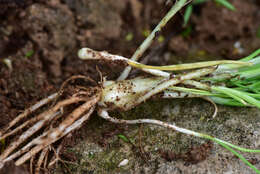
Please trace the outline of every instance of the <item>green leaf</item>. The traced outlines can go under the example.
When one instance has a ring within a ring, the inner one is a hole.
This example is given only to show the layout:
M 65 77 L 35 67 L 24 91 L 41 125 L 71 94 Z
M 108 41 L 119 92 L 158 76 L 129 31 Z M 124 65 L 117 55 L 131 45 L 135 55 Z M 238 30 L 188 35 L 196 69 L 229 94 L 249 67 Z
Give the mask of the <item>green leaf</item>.
M 260 174 L 260 171 L 252 164 L 242 155 L 233 149 L 235 149 L 243 152 L 256 153 L 260 153 L 260 150 L 256 149 L 251 149 L 243 148 L 227 142 L 211 136 L 204 134 L 200 134 L 201 137 L 215 142 L 216 143 L 217 143 L 235 155 L 247 165 L 258 174 Z
M 239 95 L 234 94 L 230 88 L 225 88 L 227 87 L 218 86 L 220 87 L 212 87 L 212 89 L 220 93 L 226 94 L 228 96 L 232 98 L 245 105 L 247 105 L 247 104 L 242 97 L 238 96 Z
M 187 27 L 186 26 L 189 20 L 193 10 L 193 5 L 188 5 L 185 11 L 184 16 L 184 20 L 183 27 Z
M 181 32 L 182 37 L 186 37 L 190 36 L 190 35 L 192 31 L 192 27 L 190 26 L 188 26 L 185 30 Z
M 219 141 L 215 140 L 215 142 L 219 144 L 231 152 L 235 155 L 247 165 L 258 174 L 260 174 L 260 171 L 253 165 L 242 155 L 237 152 L 233 149 L 228 144 L 224 143 L 221 141 Z
M 215 103 L 223 105 L 234 106 L 244 107 L 245 105 L 239 102 L 238 101 L 231 98 L 224 98 L 220 97 L 210 96 L 210 99 L 214 101 Z
M 215 2 L 225 7 L 230 10 L 235 11 L 236 9 L 233 5 L 226 0 L 215 0 Z
M 118 137 L 124 141 L 124 142 L 129 143 L 130 141 L 127 137 L 121 134 L 119 134 Z
M 142 31 L 142 33 L 144 37 L 148 37 L 151 33 L 151 30 L 145 29 Z
M 248 56 L 247 56 L 243 58 L 239 60 L 241 61 L 248 61 L 254 58 L 259 55 L 260 55 L 260 48 L 258 49 L 252 53 Z
M 229 96 L 240 102 L 244 104 L 245 101 L 252 105 L 256 106 L 256 107 L 260 108 L 260 101 L 250 96 L 246 93 L 242 91 L 240 91 L 233 89 L 225 87 L 221 87 L 223 86 L 219 87 L 212 87 L 212 89 L 217 91 L 220 92 L 224 93 Z
M 29 58 L 35 53 L 33 52 L 35 51 L 32 50 L 28 51 L 25 55 L 25 57 Z
M 209 0 L 195 0 L 191 3 L 194 5 L 200 4 L 205 2 Z

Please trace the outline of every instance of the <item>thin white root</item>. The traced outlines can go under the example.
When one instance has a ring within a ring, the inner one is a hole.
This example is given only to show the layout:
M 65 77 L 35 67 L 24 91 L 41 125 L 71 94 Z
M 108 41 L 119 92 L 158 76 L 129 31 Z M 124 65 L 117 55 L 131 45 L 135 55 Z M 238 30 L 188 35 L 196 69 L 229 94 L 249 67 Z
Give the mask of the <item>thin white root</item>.
M 54 151 L 53 161 L 52 159 L 50 163 L 49 161 L 48 168 L 52 166 L 58 162 L 58 161 L 62 161 L 61 160 L 59 156 L 60 151 L 62 147 L 60 144 L 57 149 L 56 151 L 52 146 L 53 153 Z
M 215 102 L 213 101 L 208 97 L 200 97 L 203 99 L 207 101 L 213 105 L 214 107 L 214 112 L 212 116 L 212 118 L 215 118 L 216 117 L 218 112 L 218 108 Z
M 150 119 L 146 119 L 128 120 L 119 119 L 111 117 L 110 117 L 107 111 L 108 110 L 103 109 L 99 109 L 98 111 L 98 115 L 104 119 L 105 119 L 109 121 L 114 123 L 125 124 L 139 124 L 146 123 L 158 125 L 167 128 L 172 129 L 179 132 L 189 135 L 200 137 L 201 137 L 200 133 L 195 132 L 187 129 L 178 127 L 172 124 L 166 123 L 158 120 Z
M 52 139 L 55 139 L 60 136 L 67 127 L 68 127 L 84 113 L 84 112 L 88 110 L 99 101 L 100 97 L 100 94 L 99 94 L 92 97 L 86 102 L 77 108 L 70 114 L 68 115 L 64 121 L 62 121 L 58 127 L 50 131 L 53 133 L 50 133 L 46 139 L 47 140 L 42 140 L 43 142 L 41 143 L 45 144 L 45 142 L 52 141 Z
M 69 131 L 68 133 L 70 132 L 71 126 L 69 125 L 73 125 L 72 123 L 81 116 L 81 114 L 90 109 L 90 107 L 94 108 L 93 107 L 98 101 L 101 95 L 95 96 L 91 99 L 83 104 L 72 112 L 59 126 L 60 127 L 51 130 L 44 134 L 49 136 L 45 138 L 44 137 L 46 136 L 42 136 L 39 138 L 35 139 L 30 143 L 25 146 L 25 151 L 30 147 L 35 144 L 40 144 L 34 148 L 36 152 L 36 153 L 41 150 L 42 146 L 46 145 L 44 144 L 49 144 L 49 142 L 51 142 L 50 144 L 56 141 L 65 135 L 64 132 Z M 91 114 L 93 112 L 92 110 Z M 37 147 L 39 148 L 36 148 Z M 22 154 L 22 151 L 21 152 Z
M 213 112 L 212 118 L 215 118 L 218 112 L 218 108 L 215 102 L 213 101 L 208 97 L 198 95 L 182 92 L 166 91 L 164 91 L 163 95 L 160 97 L 165 98 L 169 98 L 167 99 L 176 98 L 174 99 L 179 98 L 201 98 L 211 103 L 214 107 L 214 114 Z
M 1 154 L 0 159 L 1 160 L 5 161 L 4 159 L 11 153 L 21 144 L 25 141 L 30 137 L 42 127 L 46 121 L 45 120 L 41 120 L 35 124 L 21 135 L 18 139 L 19 140 L 15 141 L 8 146 L 5 151 Z M 57 114 L 58 113 L 54 113 L 54 114 L 47 115 L 51 118 L 55 117 Z
M 49 147 L 49 149 L 46 154 L 45 157 L 43 167 L 45 169 L 47 169 L 48 155 L 49 157 L 50 148 L 52 147 Z
M 34 156 L 32 156 L 30 160 L 30 174 L 33 174 L 33 167 L 34 169 L 33 164 L 34 160 Z
M 76 121 L 70 126 L 65 129 L 60 136 L 55 139 L 53 139 L 49 142 L 47 142 L 44 144 L 40 144 L 31 149 L 31 150 L 21 157 L 15 162 L 15 165 L 19 165 L 18 166 L 22 164 L 33 156 L 47 146 L 55 142 L 69 133 L 74 130 L 81 127 L 81 126 L 90 116 L 93 112 L 95 108 L 95 106 L 93 106 L 88 112 L 88 113 L 84 115 L 79 119 Z M 37 142 L 43 142 L 41 141 L 45 139 L 43 138 L 39 138 Z
M 35 171 L 35 174 L 40 174 L 41 165 L 43 164 L 44 158 L 46 158 L 46 155 L 49 150 L 49 147 L 45 147 L 41 152 L 41 153 L 38 160 Z
M 36 144 L 37 141 L 39 141 L 39 139 L 47 135 L 48 132 L 44 132 L 44 133 L 35 139 L 33 140 L 21 149 L 8 157 L 1 162 L 4 163 L 5 163 L 9 161 L 13 160 L 18 157 L 20 156 L 29 150 L 32 146 Z
M 52 108 L 51 109 L 40 114 L 34 118 L 31 118 L 35 120 L 33 121 L 39 120 L 39 121 L 26 131 L 19 137 L 17 141 L 15 141 L 9 145 L 1 155 L 0 157 L 0 161 L 4 161 L 5 162 L 9 160 L 11 160 L 11 158 L 7 158 L 16 148 L 30 137 L 39 130 L 48 122 L 54 118 L 55 116 L 59 115 L 59 114 L 58 110 L 63 107 L 67 105 L 69 105 L 73 103 L 77 103 L 86 99 L 83 99 L 78 97 L 74 97 L 74 98 L 67 99 L 62 101 L 58 103 Z M 16 154 L 17 154 L 21 151 L 17 151 Z M 22 151 L 24 151 L 23 149 Z
M 0 136 L 0 140 L 6 139 L 8 137 L 12 135 L 13 135 L 27 126 L 34 123 L 35 122 L 41 119 L 39 117 L 43 115 L 39 115 L 35 117 L 34 117 L 31 119 L 26 121 L 22 124 L 10 132 L 9 132 L 5 134 L 1 137 Z M 55 118 L 57 114 L 58 115 L 60 115 L 58 114 L 62 112 L 55 112 L 57 113 L 53 114 Z
M 24 112 L 20 114 L 13 120 L 4 128 L 1 130 L 0 135 L 1 138 L 0 139 L 4 139 L 1 136 L 8 130 L 22 119 L 29 115 L 29 114 L 33 112 L 44 105 L 45 105 L 53 100 L 57 97 L 58 93 L 55 93 L 51 95 L 46 98 L 43 99 L 38 102 L 29 108 L 24 111 Z
M 42 113 L 34 118 L 33 119 L 37 120 L 41 120 L 39 121 L 26 131 L 19 137 L 17 141 L 15 141 L 8 146 L 5 151 L 1 154 L 0 159 L 0 161 L 4 161 L 4 159 L 22 143 L 30 137 L 40 129 L 49 121 L 53 119 L 57 114 L 57 111 L 61 108 L 67 105 L 74 103 L 76 103 L 83 100 L 82 98 L 77 97 L 73 98 L 72 98 L 64 100 L 56 104 L 54 107 L 47 111 Z

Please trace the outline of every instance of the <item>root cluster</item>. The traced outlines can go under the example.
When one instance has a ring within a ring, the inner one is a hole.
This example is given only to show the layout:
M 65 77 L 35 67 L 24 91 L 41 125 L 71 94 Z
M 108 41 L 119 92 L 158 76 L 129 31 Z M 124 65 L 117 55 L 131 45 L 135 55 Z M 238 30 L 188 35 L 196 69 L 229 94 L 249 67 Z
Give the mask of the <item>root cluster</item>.
M 83 123 L 88 119 L 95 109 L 96 103 L 100 100 L 101 94 L 101 88 L 97 87 L 83 88 L 79 87 L 66 97 L 60 93 L 55 93 L 40 101 L 35 104 L 16 117 L 15 119 L 3 128 L 0 132 L 0 141 L 6 140 L 11 142 L 6 146 L 0 156 L 0 168 L 4 167 L 4 164 L 10 161 L 15 161 L 15 165 L 21 165 L 31 158 L 31 165 L 36 164 L 35 172 L 31 166 L 31 172 L 39 173 L 42 166 L 45 168 L 56 162 L 58 158 L 58 151 L 52 145 L 60 139 L 76 129 L 80 128 Z M 54 154 L 55 159 L 48 159 L 48 155 L 52 150 Z M 33 161 L 37 158 L 37 162 Z M 41 113 L 40 110 L 44 110 Z M 44 107 L 48 109 L 41 108 Z

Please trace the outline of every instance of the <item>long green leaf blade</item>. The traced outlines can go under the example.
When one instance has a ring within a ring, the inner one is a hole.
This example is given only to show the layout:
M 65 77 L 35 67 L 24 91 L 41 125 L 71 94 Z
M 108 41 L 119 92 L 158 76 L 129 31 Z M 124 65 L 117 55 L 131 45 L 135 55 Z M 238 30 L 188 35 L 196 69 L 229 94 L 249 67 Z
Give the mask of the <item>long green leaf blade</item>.
M 214 1 L 229 9 L 230 10 L 235 11 L 236 9 L 233 5 L 226 0 L 216 0 Z

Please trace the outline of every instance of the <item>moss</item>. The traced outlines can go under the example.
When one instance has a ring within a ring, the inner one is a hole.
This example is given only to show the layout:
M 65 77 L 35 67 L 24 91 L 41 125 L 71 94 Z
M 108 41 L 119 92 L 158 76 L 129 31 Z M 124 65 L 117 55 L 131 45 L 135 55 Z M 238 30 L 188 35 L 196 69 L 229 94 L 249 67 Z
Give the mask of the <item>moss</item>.
M 139 133 L 140 127 L 137 125 L 129 125 L 127 129 L 119 131 L 133 141 L 134 146 L 121 140 L 116 134 L 112 137 L 108 139 L 106 147 L 101 147 L 97 144 L 97 140 L 102 136 L 102 132 L 116 129 L 116 125 L 107 122 L 98 118 L 92 118 L 87 124 L 86 132 L 88 136 L 79 144 L 71 149 L 70 151 L 77 154 L 80 166 L 75 173 L 81 173 L 84 171 L 92 172 L 93 174 L 106 173 L 129 173 L 129 171 L 140 173 L 145 170 L 152 173 L 156 171 L 159 165 L 166 163 L 160 156 L 158 149 L 169 150 L 178 153 L 183 153 L 193 146 L 200 145 L 206 141 L 199 138 L 187 136 L 183 134 L 153 125 L 143 125 L 141 140 L 142 148 L 148 153 L 150 157 L 147 164 L 140 154 L 139 147 Z M 203 100 L 194 99 L 160 100 L 149 101 L 127 112 L 114 112 L 112 115 L 126 119 L 151 118 L 176 123 L 176 125 L 196 131 L 207 133 L 214 136 L 244 147 L 251 147 L 254 143 L 255 139 L 252 135 L 259 122 L 253 122 L 259 119 L 259 114 L 258 110 L 247 108 L 246 112 L 243 108 L 236 108 L 219 106 L 219 113 L 216 118 L 212 119 L 213 107 L 209 103 Z M 226 170 L 220 166 L 221 162 L 225 157 L 225 163 L 234 163 L 237 167 L 241 167 L 239 160 L 226 159 L 226 151 L 216 145 L 216 149 L 210 158 L 206 160 L 207 166 L 219 165 L 219 172 Z M 126 166 L 118 167 L 118 163 L 127 158 L 129 162 Z M 184 166 L 181 170 L 185 171 L 189 168 Z M 174 162 L 182 164 L 183 160 Z M 199 167 L 195 170 L 201 170 Z M 249 116 L 253 114 L 255 116 Z

